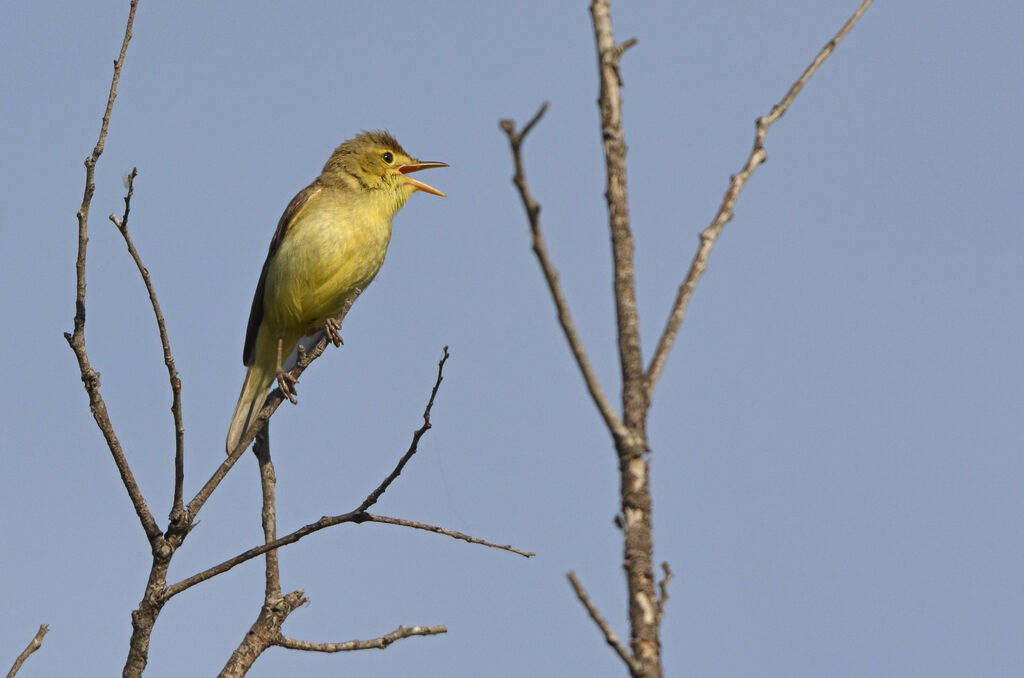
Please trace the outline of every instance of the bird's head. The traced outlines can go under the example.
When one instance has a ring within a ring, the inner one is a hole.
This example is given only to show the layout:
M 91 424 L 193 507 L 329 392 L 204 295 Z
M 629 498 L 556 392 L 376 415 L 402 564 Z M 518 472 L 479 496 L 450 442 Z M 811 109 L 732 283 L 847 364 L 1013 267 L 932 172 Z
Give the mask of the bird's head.
M 448 166 L 444 162 L 420 161 L 409 156 L 394 137 L 386 131 L 364 131 L 354 138 L 343 143 L 337 147 L 325 165 L 320 179 L 325 182 L 345 185 L 355 191 L 368 192 L 367 197 L 375 196 L 396 202 L 396 211 L 417 190 L 445 197 L 443 192 L 409 175 L 419 170 Z

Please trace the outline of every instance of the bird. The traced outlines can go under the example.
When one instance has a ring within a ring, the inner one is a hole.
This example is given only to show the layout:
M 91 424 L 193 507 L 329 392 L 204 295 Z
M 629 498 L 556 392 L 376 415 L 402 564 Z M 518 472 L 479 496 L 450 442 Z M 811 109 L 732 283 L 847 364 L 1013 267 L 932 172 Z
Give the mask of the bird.
M 275 380 L 286 397 L 295 404 L 295 378 L 283 369 L 282 361 L 294 351 L 300 339 L 323 330 L 335 345 L 341 344 L 339 316 L 351 294 L 364 291 L 381 269 L 391 237 L 392 219 L 414 192 L 420 191 L 442 197 L 445 193 L 409 175 L 424 169 L 446 167 L 448 163 L 413 159 L 388 131 L 364 131 L 339 145 L 327 160 L 320 175 L 292 199 L 278 222 L 253 298 L 243 350 L 243 364 L 248 368 L 227 434 L 226 451 L 230 456 L 258 415 Z

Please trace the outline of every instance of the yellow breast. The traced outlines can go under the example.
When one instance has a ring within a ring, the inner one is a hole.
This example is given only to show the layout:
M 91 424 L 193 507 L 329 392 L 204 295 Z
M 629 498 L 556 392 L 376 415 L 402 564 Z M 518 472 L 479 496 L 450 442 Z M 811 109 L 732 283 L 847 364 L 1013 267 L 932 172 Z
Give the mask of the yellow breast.
M 277 332 L 317 330 L 326 320 L 339 314 L 347 298 L 354 288 L 364 289 L 373 279 L 383 263 L 390 239 L 392 210 L 379 206 L 375 200 L 350 193 L 325 189 L 310 199 L 292 221 L 268 269 L 265 284 L 265 322 Z

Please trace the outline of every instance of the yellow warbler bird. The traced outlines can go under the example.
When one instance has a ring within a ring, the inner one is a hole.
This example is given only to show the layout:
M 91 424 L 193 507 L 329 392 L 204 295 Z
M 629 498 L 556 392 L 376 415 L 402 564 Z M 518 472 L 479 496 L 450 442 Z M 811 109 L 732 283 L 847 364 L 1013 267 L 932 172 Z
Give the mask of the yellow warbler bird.
M 277 224 L 253 299 L 243 352 L 243 362 L 248 368 L 227 435 L 227 453 L 232 453 L 261 409 L 275 378 L 286 396 L 295 403 L 294 378 L 283 369 L 282 361 L 289 356 L 301 338 L 324 329 L 331 340 L 340 344 L 337 319 L 348 297 L 357 289 L 362 291 L 374 278 L 383 263 L 391 235 L 391 220 L 415 190 L 445 197 L 442 192 L 408 175 L 423 169 L 448 166 L 441 162 L 424 162 L 411 158 L 387 131 L 363 132 L 335 149 L 318 178 L 294 197 Z

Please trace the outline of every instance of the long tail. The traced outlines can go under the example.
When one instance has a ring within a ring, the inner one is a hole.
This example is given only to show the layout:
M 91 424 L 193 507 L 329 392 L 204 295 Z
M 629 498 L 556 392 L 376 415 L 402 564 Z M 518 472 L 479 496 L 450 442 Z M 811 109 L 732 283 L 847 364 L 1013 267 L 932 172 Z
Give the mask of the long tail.
M 275 369 L 267 369 L 258 358 L 249 367 L 232 417 L 227 436 L 226 445 L 226 452 L 230 455 L 235 449 L 252 422 L 258 415 L 265 401 L 270 387 L 274 379 Z

